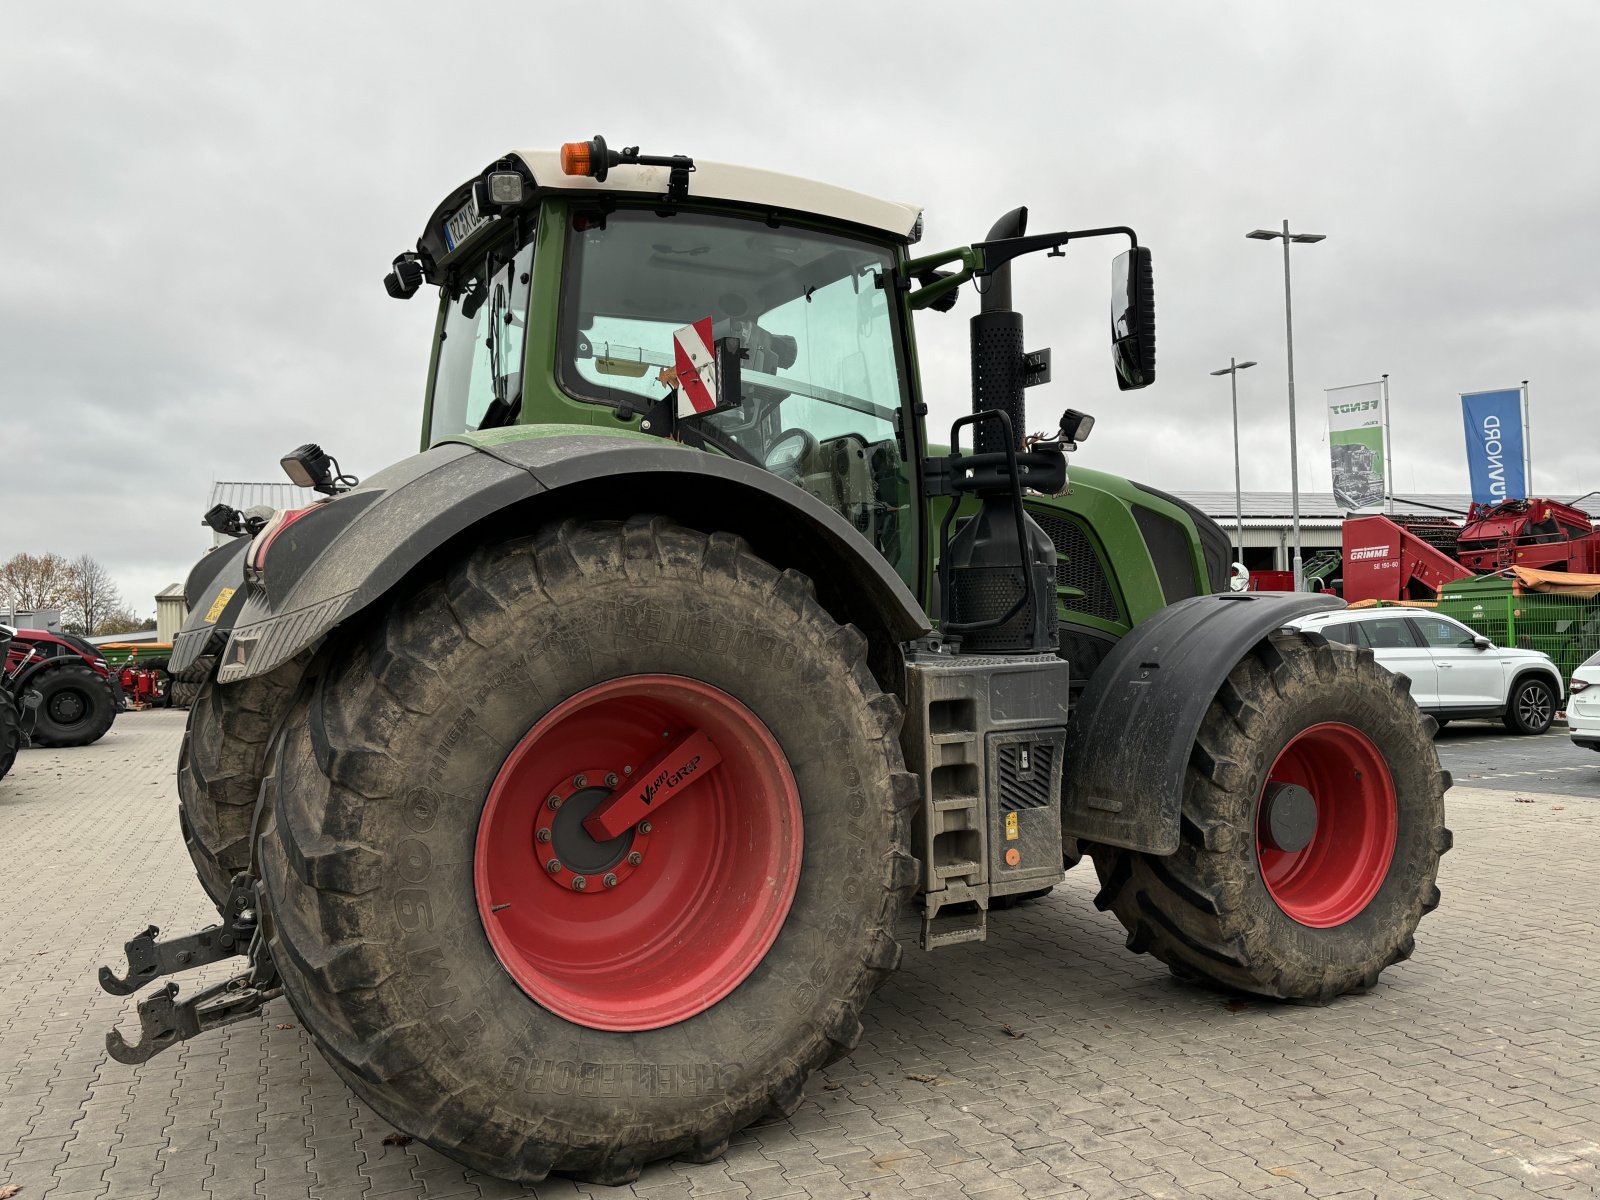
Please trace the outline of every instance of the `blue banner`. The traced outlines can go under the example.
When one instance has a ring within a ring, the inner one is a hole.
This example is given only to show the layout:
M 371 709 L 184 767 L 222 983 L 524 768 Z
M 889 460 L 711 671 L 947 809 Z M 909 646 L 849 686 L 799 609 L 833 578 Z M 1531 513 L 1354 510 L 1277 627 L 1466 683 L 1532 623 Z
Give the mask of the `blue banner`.
M 1489 503 L 1526 498 L 1521 388 L 1461 395 L 1472 496 L 1474 502 Z

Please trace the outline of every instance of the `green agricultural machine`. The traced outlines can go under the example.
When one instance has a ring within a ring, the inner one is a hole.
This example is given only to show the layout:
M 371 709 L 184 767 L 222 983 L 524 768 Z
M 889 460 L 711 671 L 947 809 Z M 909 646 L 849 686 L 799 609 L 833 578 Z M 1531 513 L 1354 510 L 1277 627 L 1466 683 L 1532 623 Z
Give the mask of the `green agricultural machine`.
M 343 1080 L 397 1127 L 480 1171 L 526 1181 L 556 1172 L 617 1184 L 656 1158 L 714 1159 L 747 1122 L 797 1106 L 809 1075 L 857 1045 L 863 1008 L 913 940 L 926 950 L 983 939 L 991 913 L 1046 892 L 1086 853 L 1131 950 L 1152 953 L 1186 981 L 1314 1004 L 1367 988 L 1410 951 L 1449 840 L 1431 724 L 1369 653 L 1283 627 L 1332 597 L 1227 592 L 1228 540 L 1204 515 L 1155 488 L 1066 464 L 1094 421 L 1069 407 L 1049 434 L 1025 436 L 1024 393 L 1050 379 L 1049 351 L 1028 351 L 1009 282 L 1017 258 L 1113 239 L 1111 343 L 1118 389 L 1138 390 L 1155 378 L 1150 251 L 1124 226 L 1030 234 L 1021 208 L 970 247 L 919 255 L 919 209 L 764 171 L 610 148 L 599 139 L 504 157 L 450 193 L 385 280 L 392 296 L 440 295 L 419 453 L 359 483 L 316 445 L 286 455 L 285 470 L 326 499 L 270 518 L 213 510 L 206 523 L 239 535 L 194 569 L 171 670 L 204 674 L 179 764 L 182 831 L 222 923 L 179 939 L 133 938 L 126 975 L 102 970 L 102 985 L 122 995 L 188 966 L 245 955 L 240 975 L 187 997 L 169 982 L 139 1005 L 140 1040 L 109 1034 L 110 1053 L 127 1063 L 254 1012 L 280 992 Z M 931 446 L 914 336 L 965 288 L 981 298 L 971 322 L 972 411 Z

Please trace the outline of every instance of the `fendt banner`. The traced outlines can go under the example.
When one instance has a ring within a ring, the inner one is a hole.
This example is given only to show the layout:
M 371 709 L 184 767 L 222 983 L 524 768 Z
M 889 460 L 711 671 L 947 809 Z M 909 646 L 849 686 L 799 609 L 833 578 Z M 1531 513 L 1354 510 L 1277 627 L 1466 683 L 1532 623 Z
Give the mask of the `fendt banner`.
M 1510 499 L 1523 499 L 1526 495 L 1522 409 L 1523 394 L 1520 388 L 1461 394 L 1472 498 L 1475 503 L 1497 503 Z
M 1383 383 L 1374 382 L 1324 390 L 1328 401 L 1329 439 L 1334 499 L 1337 505 L 1348 513 L 1382 507 L 1386 491 L 1385 468 L 1386 457 Z

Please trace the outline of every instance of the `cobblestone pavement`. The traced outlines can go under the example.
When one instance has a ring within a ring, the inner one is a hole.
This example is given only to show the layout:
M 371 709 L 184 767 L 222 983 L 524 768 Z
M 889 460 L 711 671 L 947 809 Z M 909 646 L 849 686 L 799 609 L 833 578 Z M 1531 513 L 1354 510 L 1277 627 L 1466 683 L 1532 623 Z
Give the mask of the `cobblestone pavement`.
M 1600 883 L 1600 800 L 1459 788 L 1449 796 L 1457 849 L 1444 861 L 1442 908 L 1425 922 L 1414 959 L 1391 970 L 1373 993 L 1314 1008 L 1246 1004 L 1175 984 L 1155 961 L 1126 953 L 1116 922 L 1092 909 L 1092 871 L 1079 869 L 1047 900 L 994 918 L 989 943 L 907 955 L 907 967 L 877 997 L 859 1051 L 813 1081 L 795 1117 L 746 1130 L 723 1159 L 707 1165 L 655 1164 L 629 1189 L 555 1181 L 528 1190 L 472 1174 L 420 1144 L 391 1144 L 391 1129 L 336 1081 L 280 999 L 265 1016 L 186 1043 L 135 1069 L 107 1060 L 102 1037 L 134 1004 L 102 993 L 92 973 L 151 919 L 175 932 L 198 928 L 210 915 L 176 833 L 172 776 L 182 713 L 129 713 L 98 746 L 67 751 L 28 750 L 0 788 L 0 1188 L 19 1186 L 18 1200 L 245 1198 L 645 1197 L 1376 1196 L 1592 1196 L 1600 1192 L 1600 943 L 1595 900 Z

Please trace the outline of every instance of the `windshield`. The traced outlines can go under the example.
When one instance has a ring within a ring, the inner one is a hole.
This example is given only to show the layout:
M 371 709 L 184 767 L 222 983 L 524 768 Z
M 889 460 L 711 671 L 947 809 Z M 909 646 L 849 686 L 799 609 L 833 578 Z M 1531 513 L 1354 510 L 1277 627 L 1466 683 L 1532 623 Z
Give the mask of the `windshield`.
M 739 406 L 696 419 L 713 447 L 764 467 L 806 489 L 842 514 L 911 578 L 911 483 L 899 418 L 904 387 L 889 292 L 879 285 L 894 267 L 890 250 L 841 237 L 727 217 L 624 210 L 606 216 L 603 227 L 580 215 L 570 235 L 560 353 L 563 384 L 580 399 L 647 408 L 668 394 L 674 331 L 710 316 L 714 339 L 736 336 L 744 353 Z
M 441 331 L 432 394 L 430 443 L 462 432 L 508 424 L 514 421 L 521 404 L 521 375 L 533 250 L 531 240 L 509 258 L 507 242 L 489 250 L 477 268 L 446 290 L 447 308 Z

